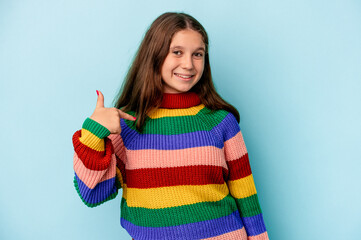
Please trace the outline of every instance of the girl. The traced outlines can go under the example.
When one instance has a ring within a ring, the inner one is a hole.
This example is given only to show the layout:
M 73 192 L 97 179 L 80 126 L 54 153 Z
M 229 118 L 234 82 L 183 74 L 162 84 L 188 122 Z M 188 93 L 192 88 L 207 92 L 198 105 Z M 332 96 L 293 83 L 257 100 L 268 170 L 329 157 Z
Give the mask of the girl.
M 268 238 L 259 203 L 249 162 L 247 150 L 239 126 L 239 114 L 237 110 L 218 95 L 212 81 L 208 50 L 208 36 L 202 25 L 191 16 L 183 13 L 164 13 L 155 20 L 146 33 L 123 85 L 114 108 L 105 108 L 103 94 L 97 90 L 98 98 L 95 110 L 91 116 L 84 121 L 82 128 L 73 134 L 74 155 L 75 187 L 82 201 L 89 207 L 97 206 L 116 197 L 119 188 L 123 188 L 121 203 L 121 225 L 135 240 L 164 239 L 212 239 L 263 240 Z

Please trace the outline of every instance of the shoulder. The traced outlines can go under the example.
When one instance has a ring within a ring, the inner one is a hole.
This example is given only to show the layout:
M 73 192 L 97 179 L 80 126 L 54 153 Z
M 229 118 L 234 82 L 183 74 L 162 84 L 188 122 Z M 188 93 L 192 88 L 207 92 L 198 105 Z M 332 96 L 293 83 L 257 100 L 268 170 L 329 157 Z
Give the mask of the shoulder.
M 209 108 L 205 107 L 205 108 L 201 110 L 203 111 L 200 115 L 201 120 L 203 123 L 207 125 L 207 129 L 211 131 L 214 136 L 218 136 L 219 137 L 224 141 L 232 137 L 237 134 L 240 130 L 240 127 L 236 118 L 232 113 L 223 109 L 215 110 L 210 110 Z
M 205 106 L 203 110 L 202 108 L 203 113 L 203 117 L 209 121 L 212 121 L 214 124 L 224 126 L 222 127 L 233 126 L 239 126 L 236 118 L 233 113 L 223 109 L 212 110 L 206 107 Z

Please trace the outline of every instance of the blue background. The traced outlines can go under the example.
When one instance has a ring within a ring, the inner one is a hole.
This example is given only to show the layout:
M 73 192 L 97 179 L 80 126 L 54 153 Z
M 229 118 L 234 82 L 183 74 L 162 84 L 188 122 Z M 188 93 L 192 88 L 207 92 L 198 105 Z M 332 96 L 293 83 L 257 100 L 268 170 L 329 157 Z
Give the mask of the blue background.
M 221 95 L 238 109 L 241 115 L 240 124 L 245 140 L 267 229 L 271 240 L 360 239 L 361 233 L 360 149 L 361 139 L 361 1 L 341 0 L 318 1 L 313 0 L 291 1 L 215 1 L 205 0 L 159 1 L 72 1 L 68 0 L 48 1 L 10 1 L 0 0 L 0 59 L 1 99 L 0 224 L 0 239 L 131 239 L 120 225 L 120 195 L 114 200 L 94 209 L 84 206 L 73 186 L 73 156 L 72 135 L 94 111 L 97 97 L 96 89 L 101 90 L 105 97 L 105 107 L 111 107 L 135 52 L 147 28 L 156 17 L 167 11 L 183 11 L 192 15 L 204 25 L 210 37 L 210 58 L 215 85 Z

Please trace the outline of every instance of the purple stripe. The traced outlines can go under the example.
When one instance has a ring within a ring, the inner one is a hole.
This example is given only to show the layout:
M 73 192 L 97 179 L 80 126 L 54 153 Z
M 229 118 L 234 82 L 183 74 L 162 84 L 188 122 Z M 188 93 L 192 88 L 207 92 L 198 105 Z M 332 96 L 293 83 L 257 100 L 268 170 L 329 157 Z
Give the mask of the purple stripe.
M 253 236 L 258 235 L 266 231 L 266 228 L 263 219 L 262 213 L 255 216 L 249 217 L 242 217 L 242 220 L 245 226 L 247 234 L 250 236 Z
M 227 115 L 217 126 L 218 129 L 217 132 L 219 131 L 223 133 L 223 141 L 226 141 L 230 139 L 236 135 L 240 130 L 239 124 L 238 123 L 236 119 L 232 113 L 228 113 Z
M 79 179 L 75 172 L 75 174 L 76 180 L 78 184 L 79 192 L 83 200 L 91 204 L 95 204 L 99 203 L 103 201 L 112 194 L 116 192 L 117 188 L 115 182 L 115 178 L 112 178 L 104 181 L 97 184 L 95 188 L 93 189 L 88 188 L 84 182 L 82 182 L 80 178 Z
M 136 142 L 129 146 L 131 148 L 126 147 L 133 150 L 148 149 L 169 150 L 189 148 L 195 147 L 206 146 L 214 146 L 222 149 L 223 144 L 222 142 L 222 146 L 214 141 L 214 137 L 210 136 L 210 133 L 205 131 L 199 131 L 195 132 L 175 135 L 168 135 L 148 134 L 144 134 L 139 137 Z
M 209 131 L 197 131 L 193 132 L 174 135 L 148 134 L 140 134 L 126 125 L 123 119 L 121 119 L 122 137 L 124 144 L 127 149 L 134 150 L 148 149 L 167 150 L 171 150 L 189 148 L 193 147 L 208 146 L 214 146 L 221 149 L 224 145 L 224 142 L 235 135 L 240 131 L 239 126 L 233 115 L 228 114 L 223 120 L 222 122 Z M 223 136 L 219 138 L 215 137 L 221 132 L 225 132 Z M 137 138 L 136 142 L 131 140 Z M 227 131 L 223 131 L 222 129 L 227 129 Z
M 121 217 L 121 224 L 128 232 L 133 238 L 138 240 L 155 239 L 177 239 L 181 240 L 192 239 L 198 239 L 207 238 L 220 235 L 237 230 L 241 229 L 243 226 L 243 224 L 238 211 L 236 211 L 231 214 L 227 216 L 215 219 L 200 222 L 192 223 L 182 225 L 167 227 L 149 227 L 137 226 L 126 220 Z

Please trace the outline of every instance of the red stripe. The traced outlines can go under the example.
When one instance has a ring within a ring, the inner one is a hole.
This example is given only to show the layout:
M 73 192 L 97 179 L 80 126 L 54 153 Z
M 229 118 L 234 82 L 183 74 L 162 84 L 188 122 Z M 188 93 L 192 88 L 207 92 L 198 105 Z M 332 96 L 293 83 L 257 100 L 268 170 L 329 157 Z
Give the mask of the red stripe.
M 246 154 L 241 157 L 241 158 L 227 162 L 229 169 L 229 180 L 236 180 L 248 176 L 252 173 L 249 161 L 248 154 L 247 152 Z
M 152 188 L 168 186 L 185 185 L 194 185 L 217 184 L 222 184 L 225 182 L 223 176 L 224 171 L 227 170 L 219 166 L 206 166 L 202 165 L 200 166 L 185 166 L 181 167 L 159 168 L 150 168 L 142 169 L 126 170 L 126 175 L 128 184 L 127 187 L 140 188 Z
M 163 96 L 160 108 L 168 108 L 172 109 L 181 108 L 187 108 L 195 106 L 200 104 L 202 102 L 201 101 L 197 93 L 193 92 L 187 92 L 179 94 L 167 93 L 163 93 Z
M 88 169 L 95 170 L 104 170 L 108 168 L 110 164 L 111 156 L 113 154 L 114 150 L 113 151 L 113 146 L 110 139 L 106 138 L 104 138 L 105 142 L 105 151 L 98 151 L 94 150 L 80 142 L 79 138 L 81 137 L 81 130 L 77 130 L 74 134 L 72 139 L 75 152 L 76 152 L 79 158 Z
M 116 163 L 117 161 L 116 165 L 119 170 L 120 170 L 122 176 L 123 182 L 124 183 L 126 184 L 126 176 L 125 165 L 121 159 L 116 155 Z

